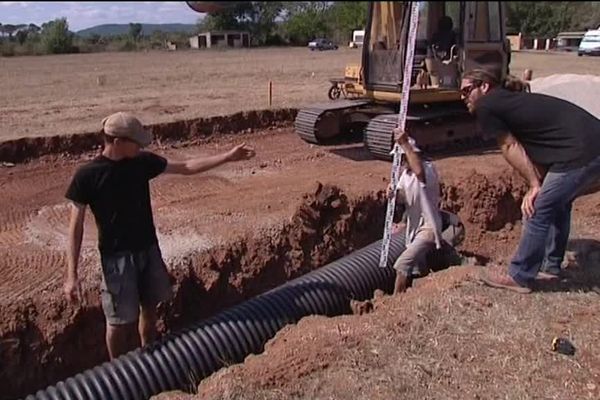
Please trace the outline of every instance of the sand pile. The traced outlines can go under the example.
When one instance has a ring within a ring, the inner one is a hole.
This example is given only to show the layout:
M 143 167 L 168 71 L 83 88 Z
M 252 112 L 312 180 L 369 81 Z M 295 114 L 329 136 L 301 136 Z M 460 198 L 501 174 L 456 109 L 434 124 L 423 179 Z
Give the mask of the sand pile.
M 532 92 L 541 93 L 564 99 L 573 103 L 585 109 L 598 118 L 600 118 L 600 101 L 598 101 L 600 94 L 600 76 L 594 75 L 562 74 L 556 74 L 545 77 L 535 79 L 530 82 Z

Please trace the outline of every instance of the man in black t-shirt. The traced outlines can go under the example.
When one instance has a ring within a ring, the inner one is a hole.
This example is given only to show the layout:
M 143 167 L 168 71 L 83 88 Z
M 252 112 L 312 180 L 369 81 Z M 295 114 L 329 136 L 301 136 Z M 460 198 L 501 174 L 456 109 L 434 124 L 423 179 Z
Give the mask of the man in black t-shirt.
M 81 246 L 86 208 L 90 207 L 97 223 L 99 240 L 98 244 L 102 267 L 102 306 L 107 321 L 106 342 L 111 359 L 130 350 L 139 343 L 131 343 L 131 338 L 139 336 L 144 346 L 156 338 L 156 306 L 169 298 L 171 291 L 170 280 L 159 249 L 152 212 L 149 187 L 149 181 L 162 173 L 191 175 L 205 171 L 227 162 L 250 159 L 254 156 L 254 151 L 243 143 L 222 154 L 175 163 L 153 153 L 139 150 L 151 143 L 152 135 L 144 129 L 139 120 L 127 113 L 119 112 L 102 120 L 105 146 L 101 155 L 77 170 L 65 195 L 72 203 L 69 233 L 68 268 L 64 288 L 66 297 L 71 301 L 78 301 L 81 295 L 77 270 Z
M 470 112 L 475 114 L 484 134 L 496 138 L 506 161 L 525 178 L 529 186 L 521 207 L 524 218 L 523 231 L 519 246 L 512 260 L 507 273 L 501 272 L 491 273 L 482 280 L 491 286 L 509 289 L 523 293 L 531 292 L 531 283 L 536 279 L 552 279 L 558 277 L 569 237 L 572 201 L 600 179 L 600 121 L 582 108 L 564 100 L 541 94 L 513 91 L 513 84 L 518 82 L 506 81 L 502 84 L 495 74 L 482 68 L 465 73 L 461 86 L 461 94 Z

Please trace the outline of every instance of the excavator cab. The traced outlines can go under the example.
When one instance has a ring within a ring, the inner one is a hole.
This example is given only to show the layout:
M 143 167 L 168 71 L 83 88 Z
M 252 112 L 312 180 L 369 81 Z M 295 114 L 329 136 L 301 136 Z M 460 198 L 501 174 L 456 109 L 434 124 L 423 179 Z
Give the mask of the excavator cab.
M 480 66 L 496 69 L 502 76 L 508 73 L 509 51 L 505 34 L 503 2 L 455 1 L 421 1 L 419 5 L 419 21 L 411 77 L 411 90 L 407 121 L 407 128 L 421 147 L 434 151 L 454 147 L 471 147 L 482 144 L 474 119 L 461 101 L 459 91 L 461 76 L 469 69 Z M 296 119 L 296 131 L 304 140 L 314 143 L 324 143 L 349 132 L 362 131 L 365 145 L 371 153 L 380 158 L 389 159 L 393 143 L 392 130 L 397 124 L 410 19 L 410 2 L 389 2 L 368 2 L 368 18 L 363 46 L 359 82 L 354 84 L 352 90 L 360 92 L 358 98 L 317 105 L 300 110 Z
M 425 88 L 450 89 L 458 90 L 460 73 L 476 66 L 486 65 L 507 71 L 507 60 L 505 44 L 505 36 L 501 2 L 419 2 L 419 20 L 415 50 L 413 73 L 411 79 L 414 84 L 420 72 L 427 72 L 427 79 L 420 80 L 418 89 Z M 398 93 L 401 85 L 404 60 L 410 15 L 410 4 L 406 2 L 370 2 L 369 7 L 369 17 L 362 60 L 364 75 L 364 83 L 367 90 Z

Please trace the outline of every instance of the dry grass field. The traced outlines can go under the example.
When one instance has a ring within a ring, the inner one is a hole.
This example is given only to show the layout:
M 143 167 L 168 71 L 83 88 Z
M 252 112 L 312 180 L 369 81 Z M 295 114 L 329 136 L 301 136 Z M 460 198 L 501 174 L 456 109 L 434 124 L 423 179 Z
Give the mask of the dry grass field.
M 31 136 L 46 136 L 97 131 L 102 117 L 119 110 L 131 111 L 140 116 L 144 123 L 158 123 L 266 108 L 268 80 L 273 81 L 273 107 L 297 107 L 315 102 L 327 101 L 328 78 L 343 76 L 345 64 L 360 62 L 360 50 L 344 48 L 337 51 L 311 52 L 304 48 L 267 48 L 238 50 L 129 53 L 107 53 L 30 57 L 0 58 L 0 85 L 3 94 L 0 98 L 0 141 Z M 534 78 L 557 73 L 597 73 L 599 65 L 597 58 L 578 58 L 573 54 L 548 54 L 514 53 L 512 71 L 519 75 L 526 67 L 534 70 Z

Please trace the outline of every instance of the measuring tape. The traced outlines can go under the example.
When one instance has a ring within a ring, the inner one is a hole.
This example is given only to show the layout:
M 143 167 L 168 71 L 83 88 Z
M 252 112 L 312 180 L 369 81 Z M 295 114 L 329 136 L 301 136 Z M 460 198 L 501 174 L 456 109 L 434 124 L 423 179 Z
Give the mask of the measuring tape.
M 398 122 L 398 128 L 405 130 L 407 111 L 408 111 L 409 95 L 411 83 L 414 54 L 417 32 L 419 13 L 419 2 L 411 2 L 410 21 L 407 44 L 402 86 L 402 92 Z M 386 269 L 391 239 L 391 234 L 396 198 L 396 188 L 399 180 L 400 154 L 399 146 L 394 139 L 393 158 L 391 177 L 391 183 L 393 190 L 392 194 L 388 200 L 384 231 L 384 235 L 382 243 L 382 250 L 380 258 L 379 267 Z

